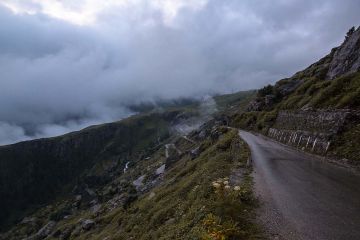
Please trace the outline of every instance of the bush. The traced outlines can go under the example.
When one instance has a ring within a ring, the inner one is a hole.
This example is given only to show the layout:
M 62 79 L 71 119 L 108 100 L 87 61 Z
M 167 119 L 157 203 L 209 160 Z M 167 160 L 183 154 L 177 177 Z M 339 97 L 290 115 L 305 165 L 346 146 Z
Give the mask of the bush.
M 266 86 L 258 90 L 258 97 L 265 97 L 266 95 L 270 95 L 274 93 L 274 88 L 273 86 L 269 84 L 269 85 Z

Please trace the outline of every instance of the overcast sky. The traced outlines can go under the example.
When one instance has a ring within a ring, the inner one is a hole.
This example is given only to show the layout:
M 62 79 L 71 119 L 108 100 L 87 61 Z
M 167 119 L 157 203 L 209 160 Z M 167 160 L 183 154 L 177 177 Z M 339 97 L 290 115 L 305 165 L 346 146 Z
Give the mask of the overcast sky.
M 349 28 L 360 23 L 360 2 L 356 0 L 271 0 L 120 0 L 0 0 L 0 145 L 32 138 L 57 135 L 93 124 L 117 120 L 131 113 L 125 107 L 130 104 L 157 99 L 171 99 L 257 88 L 290 75 L 312 63 L 329 52 L 331 48 L 340 44 Z

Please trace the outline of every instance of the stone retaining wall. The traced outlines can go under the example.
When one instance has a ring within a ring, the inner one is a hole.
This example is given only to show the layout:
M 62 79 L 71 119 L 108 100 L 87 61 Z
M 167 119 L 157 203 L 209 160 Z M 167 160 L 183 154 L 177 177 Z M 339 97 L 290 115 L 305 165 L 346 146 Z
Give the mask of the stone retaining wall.
M 331 111 L 327 110 L 307 111 L 298 110 L 296 111 L 281 111 L 279 112 L 274 126 L 268 130 L 267 135 L 272 138 L 280 142 L 308 151 L 323 155 L 327 152 L 331 144 L 333 138 L 343 127 L 346 122 L 349 121 L 355 117 L 358 118 L 360 114 L 359 112 L 347 110 L 341 110 Z

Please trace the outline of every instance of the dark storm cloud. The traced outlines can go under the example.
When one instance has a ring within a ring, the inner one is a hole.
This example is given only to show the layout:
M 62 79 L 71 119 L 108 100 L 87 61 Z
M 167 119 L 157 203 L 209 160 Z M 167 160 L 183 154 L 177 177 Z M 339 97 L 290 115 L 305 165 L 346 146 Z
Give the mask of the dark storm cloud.
M 97 123 L 116 120 L 130 114 L 126 106 L 136 102 L 199 96 L 219 92 L 256 88 L 292 74 L 326 54 L 333 47 L 341 43 L 345 33 L 352 25 L 358 25 L 360 21 L 360 3 L 356 0 L 334 1 L 305 1 L 295 0 L 263 1 L 258 0 L 232 1 L 220 1 L 210 0 L 204 7 L 196 11 L 185 8 L 180 9 L 177 15 L 169 25 L 163 22 L 163 12 L 143 4 L 134 4 L 126 8 L 117 8 L 104 11 L 99 17 L 97 24 L 89 26 L 78 26 L 40 14 L 29 15 L 23 14 L 17 15 L 0 6 L 0 144 L 41 136 L 52 136 Z

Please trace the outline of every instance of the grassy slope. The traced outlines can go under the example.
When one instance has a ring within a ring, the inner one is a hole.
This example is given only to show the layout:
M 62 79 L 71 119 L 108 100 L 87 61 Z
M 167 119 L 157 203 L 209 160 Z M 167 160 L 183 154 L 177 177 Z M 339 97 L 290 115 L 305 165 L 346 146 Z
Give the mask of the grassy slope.
M 341 108 L 346 108 L 359 109 L 360 105 L 360 73 L 350 74 L 330 81 L 312 78 L 305 80 L 303 84 L 297 88 L 297 90 L 292 94 L 284 99 L 277 107 L 280 109 L 297 109 L 307 105 L 311 107 L 321 109 L 328 108 L 332 109 Z
M 46 203 L 59 195 L 63 195 L 62 191 L 67 185 L 72 184 L 86 174 L 95 176 L 103 174 L 113 165 L 123 166 L 128 161 L 137 159 L 160 140 L 167 138 L 169 134 L 169 124 L 179 112 L 175 111 L 161 114 L 156 113 L 134 116 L 119 122 L 90 127 L 80 131 L 53 138 L 36 140 L 0 147 L 0 202 L 4 209 L 0 214 L 0 224 L 6 225 L 21 218 L 24 212 Z
M 174 110 L 181 110 L 179 109 L 186 110 L 192 110 L 197 109 L 200 103 L 198 100 L 194 99 L 186 98 L 182 98 L 184 99 L 172 100 L 160 100 L 156 102 L 152 103 L 142 103 L 135 105 L 129 106 L 129 109 L 135 112 L 142 113 L 150 112 L 152 111 L 156 111 L 157 109 Z
M 214 101 L 215 100 L 220 111 L 230 111 L 236 109 L 241 110 L 239 109 L 244 109 L 249 102 L 256 96 L 256 91 L 254 90 L 250 90 L 248 91 L 242 91 L 230 94 L 218 95 L 214 97 Z
M 330 156 L 332 156 L 344 158 L 349 160 L 348 164 L 349 163 L 355 166 L 360 166 L 360 156 L 359 152 L 360 140 L 360 123 L 356 122 L 358 123 L 351 124 L 345 127 L 344 131 L 338 136 L 335 138 L 329 153 Z
M 147 155 L 152 154 L 159 139 L 163 140 L 169 137 L 169 126 L 177 115 L 181 114 L 183 119 L 187 115 L 196 117 L 199 102 L 188 100 L 181 101 L 162 105 L 163 109 L 160 114 L 154 106 L 142 108 L 143 113 L 118 122 L 93 126 L 87 128 L 83 130 L 57 137 L 24 142 L 0 147 L 0 189 L 1 197 L 0 204 L 6 208 L 0 213 L 0 226 L 7 226 L 20 220 L 25 215 L 29 214 L 38 208 L 58 197 L 66 197 L 65 193 L 71 191 L 73 185 L 84 177 L 89 176 L 95 176 L 106 177 L 107 171 L 115 165 L 121 170 L 127 161 L 132 161 L 130 165 L 136 163 Z M 240 104 L 242 108 L 256 92 L 248 91 L 214 97 L 221 109 Z M 54 213 L 53 208 L 48 211 Z M 45 223 L 40 221 L 40 225 Z
M 360 73 L 356 73 L 346 76 L 345 76 L 329 81 L 310 79 L 306 81 L 291 95 L 278 105 L 278 109 L 297 109 L 302 107 L 305 105 L 318 109 L 344 109 L 360 110 Z M 359 119 L 354 119 L 354 121 L 350 121 L 344 128 L 339 135 L 334 138 L 328 155 L 336 157 L 349 159 L 351 165 L 360 165 L 360 155 L 358 149 L 360 142 L 359 134 L 360 132 L 360 124 Z
M 242 183 L 242 196 L 237 199 L 218 199 L 211 185 L 212 181 L 222 177 L 230 176 L 233 167 L 243 167 L 249 153 L 244 143 L 239 141 L 236 130 L 227 134 L 214 144 L 206 141 L 202 143 L 206 149 L 198 158 L 191 160 L 186 157 L 180 159 L 174 167 L 165 174 L 163 185 L 153 190 L 156 196 L 149 200 L 149 194 L 144 196 L 129 209 L 125 211 L 120 210 L 118 214 L 112 214 L 103 218 L 110 222 L 105 229 L 99 230 L 98 234 L 89 233 L 84 239 L 94 235 L 94 240 L 107 236 L 111 236 L 112 229 L 114 224 L 120 225 L 115 231 L 114 239 L 128 239 L 132 237 L 136 239 L 199 239 L 209 237 L 209 232 L 221 232 L 227 239 L 236 235 L 237 239 L 250 239 L 256 231 L 249 221 L 252 207 L 251 180 L 248 176 Z M 208 229 L 204 223 L 204 219 L 208 219 L 211 212 L 219 222 L 219 229 Z M 237 229 L 226 233 L 228 223 Z
M 57 223 L 58 232 L 78 228 L 80 219 L 95 219 L 96 227 L 89 231 L 82 230 L 72 234 L 69 239 L 220 239 L 257 239 L 259 235 L 258 230 L 251 220 L 254 216 L 253 209 L 255 205 L 252 193 L 252 181 L 250 175 L 251 169 L 245 166 L 250 153 L 245 143 L 239 139 L 237 131 L 224 128 L 217 128 L 223 133 L 217 140 L 209 137 L 195 144 L 177 139 L 174 143 L 183 151 L 200 146 L 202 153 L 196 159 L 191 159 L 188 154 L 184 154 L 164 175 L 162 183 L 146 194 L 142 195 L 127 208 L 119 207 L 109 210 L 105 201 L 100 214 L 92 214 L 89 208 L 80 210 L 67 219 L 64 219 Z M 119 177 L 116 182 L 129 181 L 144 173 L 145 169 L 160 165 L 164 160 L 163 147 L 151 155 L 151 160 L 138 162 L 129 172 Z M 241 185 L 241 191 L 237 192 L 231 190 L 224 192 L 216 192 L 211 183 L 219 178 L 230 177 L 236 171 L 241 171 L 243 175 L 241 180 L 232 181 L 230 185 Z M 63 200 L 42 209 L 33 215 L 42 221 L 39 226 L 45 224 L 53 213 L 65 205 L 68 200 Z M 35 231 L 26 225 L 19 224 L 2 239 L 20 239 L 24 234 Z

